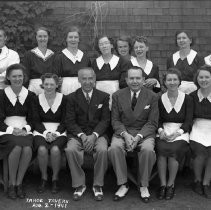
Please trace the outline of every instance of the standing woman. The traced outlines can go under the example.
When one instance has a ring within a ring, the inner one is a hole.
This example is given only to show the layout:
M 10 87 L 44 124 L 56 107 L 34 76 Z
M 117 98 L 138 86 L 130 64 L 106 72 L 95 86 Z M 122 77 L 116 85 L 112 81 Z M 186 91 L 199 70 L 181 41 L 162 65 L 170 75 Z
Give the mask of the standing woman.
M 110 94 L 110 101 L 109 103 L 111 108 L 111 95 L 119 89 L 123 88 L 127 86 L 125 79 L 125 75 L 127 70 L 129 66 L 129 62 L 120 57 L 113 54 L 113 39 L 105 35 L 104 35 L 97 38 L 95 44 L 95 48 L 101 55 L 93 61 L 92 66 L 96 74 L 96 88 L 109 94 Z
M 197 88 L 193 81 L 194 76 L 197 70 L 200 66 L 204 65 L 204 61 L 203 57 L 199 56 L 197 52 L 190 48 L 193 46 L 194 42 L 193 38 L 190 34 L 185 31 L 178 31 L 175 36 L 175 40 L 176 46 L 178 46 L 179 50 L 172 55 L 172 56 L 167 59 L 167 70 L 171 67 L 176 67 L 181 73 L 182 77 L 182 81 L 180 86 L 179 89 L 184 92 L 188 94 L 189 94 L 197 89 Z
M 16 63 L 20 63 L 20 59 L 18 53 L 13 50 L 7 48 L 6 44 L 7 38 L 6 33 L 4 29 L 0 28 L 0 89 L 4 89 L 5 88 L 5 84 L 4 84 L 6 72 L 7 67 L 11 65 Z
M 67 44 L 67 47 L 60 52 L 56 57 L 54 67 L 56 72 L 58 72 L 59 76 L 62 77 L 62 83 L 61 92 L 65 95 L 67 95 L 73 92 L 80 87 L 81 87 L 79 82 L 78 81 L 78 70 L 84 67 L 92 66 L 90 60 L 85 53 L 81 51 L 78 47 L 80 39 L 80 32 L 78 28 L 74 26 L 75 27 L 71 27 L 67 34 L 66 40 Z
M 195 83 L 199 89 L 192 93 L 191 94 L 192 98 L 193 96 L 194 112 L 193 117 L 194 121 L 191 133 L 190 134 L 190 146 L 194 157 L 193 164 L 193 168 L 195 177 L 193 190 L 197 193 L 211 199 L 210 181 L 211 179 L 211 66 L 203 65 L 205 66 L 200 67 L 196 74 Z
M 14 200 L 17 196 L 22 199 L 25 198 L 25 194 L 24 190 L 22 186 L 22 182 L 26 171 L 30 162 L 32 155 L 32 149 L 31 149 L 33 138 L 31 131 L 32 129 L 32 109 L 34 101 L 35 95 L 31 92 L 26 89 L 23 85 L 25 78 L 25 67 L 20 64 L 13 64 L 7 68 L 6 73 L 6 83 L 8 86 L 4 90 L 0 90 L 0 154 L 0 158 L 8 156 L 9 180 L 8 197 Z
M 189 133 L 192 123 L 193 107 L 192 98 L 179 90 L 178 89 L 181 82 L 181 75 L 179 71 L 175 68 L 169 68 L 165 76 L 163 81 L 166 88 L 167 88 L 167 92 L 163 93 L 158 103 L 159 108 L 159 112 L 162 113 L 159 118 L 159 125 L 158 129 L 159 137 L 156 142 L 158 160 L 157 162 L 158 170 L 160 181 L 161 186 L 158 192 L 158 199 L 164 199 L 168 200 L 173 198 L 175 189 L 175 181 L 179 165 L 186 152 L 188 151 L 189 144 Z M 166 178 L 168 173 L 168 179 Z
M 64 122 L 65 117 L 66 113 L 65 111 L 66 103 L 66 97 L 61 93 L 57 92 L 58 87 L 59 83 L 59 79 L 57 75 L 50 73 L 46 73 L 41 77 L 42 83 L 44 89 L 44 93 L 42 93 L 38 96 L 35 104 L 36 110 L 34 118 L 35 120 L 34 143 L 34 148 L 37 153 L 38 161 L 42 179 L 41 178 L 41 183 L 38 189 L 38 193 L 43 193 L 46 189 L 47 180 L 48 178 L 47 173 L 48 159 L 49 154 L 53 171 L 52 182 L 52 188 L 51 192 L 56 194 L 59 190 L 58 181 L 58 177 L 60 168 L 61 160 L 61 154 L 65 146 L 67 141 Z
M 42 74 L 53 72 L 53 61 L 55 56 L 53 51 L 47 48 L 49 37 L 49 32 L 47 28 L 43 27 L 39 27 L 38 29 L 37 27 L 36 33 L 37 47 L 27 52 L 24 57 L 23 63 L 26 68 L 28 77 L 29 79 L 29 84 L 27 84 L 29 90 L 33 92 L 37 95 L 43 92 L 43 90 L 40 86 L 42 83 L 40 78 Z
M 133 41 L 133 44 L 132 44 L 135 55 L 135 57 L 132 56 L 130 60 L 131 65 L 134 66 L 141 67 L 144 71 L 144 75 L 145 79 L 144 86 L 154 91 L 155 92 L 159 92 L 160 90 L 159 74 L 159 70 L 158 66 L 154 64 L 147 58 L 147 54 L 149 50 L 149 46 L 147 38 L 143 36 L 136 36 Z

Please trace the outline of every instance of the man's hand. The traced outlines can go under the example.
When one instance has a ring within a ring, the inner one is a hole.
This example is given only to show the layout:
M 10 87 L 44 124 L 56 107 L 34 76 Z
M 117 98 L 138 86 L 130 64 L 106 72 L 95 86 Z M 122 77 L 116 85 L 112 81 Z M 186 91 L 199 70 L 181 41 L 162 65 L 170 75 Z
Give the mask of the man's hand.
M 134 139 L 134 137 L 130 134 L 126 132 L 125 131 L 123 135 L 125 142 L 126 146 L 126 150 L 128 151 L 132 151 L 132 146 Z
M 155 86 L 157 82 L 157 80 L 153 78 L 149 78 L 145 80 L 144 86 L 148 88 L 151 88 Z
M 143 139 L 138 135 L 137 134 L 135 138 L 134 136 L 134 140 L 132 146 L 132 150 L 134 150 L 137 146 L 140 141 L 143 141 Z
M 88 135 L 87 138 L 85 145 L 85 151 L 88 153 L 92 153 L 93 149 L 94 149 L 94 145 L 97 138 L 95 134 L 90 134 L 92 135 Z
M 79 137 L 81 138 L 84 149 L 85 149 L 85 145 L 87 140 L 87 138 L 86 134 L 83 134 Z

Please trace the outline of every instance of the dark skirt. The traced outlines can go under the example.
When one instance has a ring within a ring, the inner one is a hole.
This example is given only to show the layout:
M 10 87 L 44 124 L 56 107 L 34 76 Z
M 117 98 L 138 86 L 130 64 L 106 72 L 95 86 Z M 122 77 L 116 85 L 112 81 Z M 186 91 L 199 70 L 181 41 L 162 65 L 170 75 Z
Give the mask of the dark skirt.
M 211 146 L 209 146 L 207 147 L 197 142 L 190 140 L 190 146 L 193 158 L 195 158 L 197 156 L 202 156 L 207 157 L 205 158 L 211 157 Z
M 19 146 L 23 147 L 28 146 L 32 147 L 33 140 L 33 136 L 31 134 L 26 136 L 16 136 L 12 134 L 6 134 L 1 136 L 0 137 L 0 159 L 4 158 L 5 157 L 12 151 L 15 146 Z
M 38 136 L 34 136 L 34 140 L 33 145 L 34 151 L 37 152 L 37 150 L 39 147 L 40 146 L 44 146 L 49 150 L 54 146 L 59 146 L 57 147 L 61 150 L 59 151 L 63 151 L 65 146 L 66 146 L 67 141 L 67 137 L 66 136 L 62 136 L 56 137 L 58 138 L 54 141 L 50 143 L 46 141 L 44 137 L 42 136 L 36 135 Z
M 167 142 L 158 138 L 156 140 L 156 148 L 158 156 L 170 157 L 174 157 L 179 163 L 181 162 L 185 154 L 189 149 L 189 144 L 184 140 L 179 140 L 172 142 Z

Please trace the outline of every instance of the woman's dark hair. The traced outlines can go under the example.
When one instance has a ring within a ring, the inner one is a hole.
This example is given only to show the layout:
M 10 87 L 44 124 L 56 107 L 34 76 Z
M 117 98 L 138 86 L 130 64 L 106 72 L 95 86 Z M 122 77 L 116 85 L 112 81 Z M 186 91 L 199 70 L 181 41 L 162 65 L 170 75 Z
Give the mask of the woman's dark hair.
M 51 73 L 46 73 L 41 76 L 42 84 L 39 86 L 42 88 L 44 88 L 43 85 L 45 81 L 45 79 L 50 78 L 54 79 L 54 80 L 57 86 L 58 85 L 57 89 L 56 87 L 56 91 L 60 90 L 61 84 L 60 78 L 59 78 L 57 74 Z
M 174 67 L 170 68 L 169 68 L 165 74 L 163 76 L 163 84 L 166 89 L 165 81 L 166 82 L 167 77 L 169 74 L 173 74 L 177 75 L 177 76 L 179 80 L 179 85 L 180 85 L 182 80 L 181 77 L 181 73 L 177 68 Z
M 45 31 L 45 33 L 46 31 L 49 37 L 50 35 L 50 31 L 48 30 L 49 29 L 43 26 L 39 26 L 41 27 L 37 27 L 35 30 L 35 35 L 37 35 L 37 32 L 41 30 Z
M 194 38 L 193 37 L 191 32 L 189 31 L 183 30 L 179 30 L 181 31 L 176 31 L 175 36 L 175 45 L 178 46 L 177 41 L 177 36 L 182 33 L 185 33 L 187 36 L 191 41 L 190 47 L 191 46 L 193 46 L 195 42 Z
M 17 70 L 21 70 L 23 73 L 23 78 L 24 76 L 23 83 L 24 85 L 28 80 L 28 78 L 26 74 L 26 70 L 25 66 L 24 66 L 21 64 L 16 63 L 18 64 L 13 64 L 9 66 L 6 70 L 6 74 L 4 83 L 7 85 L 8 85 L 12 84 L 9 82 L 11 81 L 6 78 L 9 77 L 12 71 Z
M 197 88 L 201 88 L 200 87 L 197 80 L 198 76 L 200 72 L 200 71 L 204 70 L 202 71 L 206 71 L 210 73 L 211 75 L 211 66 L 208 65 L 204 65 L 199 68 L 194 76 L 194 82 L 197 87 Z
M 118 41 L 123 41 L 128 43 L 129 49 L 129 54 L 131 54 L 132 50 L 132 42 L 130 37 L 125 35 L 123 35 L 118 38 L 116 40 L 114 44 L 115 49 L 118 55 L 120 55 L 118 51 Z
M 99 48 L 99 40 L 103 38 L 108 38 L 108 41 L 109 39 L 111 46 L 112 44 L 114 48 L 114 42 L 113 38 L 110 37 L 106 35 L 101 35 L 97 37 L 96 36 L 94 46 L 96 51 L 101 54 L 102 54 Z M 113 53 L 114 49 L 113 47 L 111 50 L 111 53 Z

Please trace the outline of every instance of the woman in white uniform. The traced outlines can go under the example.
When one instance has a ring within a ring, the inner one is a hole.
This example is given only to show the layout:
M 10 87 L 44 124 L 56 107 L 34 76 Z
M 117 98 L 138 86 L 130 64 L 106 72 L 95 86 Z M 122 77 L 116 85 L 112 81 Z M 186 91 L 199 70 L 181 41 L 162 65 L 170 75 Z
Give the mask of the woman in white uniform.
M 7 67 L 11 65 L 16 63 L 20 63 L 20 59 L 18 53 L 15 51 L 7 48 L 6 44 L 7 38 L 6 33 L 4 29 L 0 28 L 0 89 L 4 89 L 6 85 L 4 83 L 6 72 Z
M 194 108 L 194 116 L 193 114 L 194 121 L 190 135 L 190 144 L 194 159 L 193 162 L 194 175 L 195 175 L 193 190 L 197 193 L 211 199 L 210 183 L 211 177 L 211 66 L 204 65 L 198 69 L 196 76 L 195 83 L 198 88 L 195 92 L 191 93 L 192 98 L 193 96 Z

